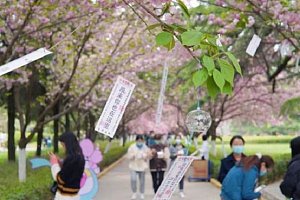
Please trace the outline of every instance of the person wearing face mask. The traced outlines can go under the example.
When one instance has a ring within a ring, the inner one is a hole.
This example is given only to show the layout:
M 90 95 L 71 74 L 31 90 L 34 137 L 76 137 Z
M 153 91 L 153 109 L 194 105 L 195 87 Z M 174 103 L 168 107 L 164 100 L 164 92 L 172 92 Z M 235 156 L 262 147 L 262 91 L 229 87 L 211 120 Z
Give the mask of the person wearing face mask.
M 223 182 L 221 190 L 221 196 L 220 194 L 222 200 L 253 200 L 259 198 L 262 194 L 259 192 L 255 192 L 256 183 L 259 177 L 263 176 L 274 167 L 274 161 L 270 156 L 266 155 L 257 154 L 252 156 L 244 157 L 241 162 L 232 168 L 228 173 Z
M 236 135 L 232 137 L 230 141 L 230 145 L 232 149 L 233 152 L 225 158 L 221 160 L 221 165 L 218 177 L 218 180 L 221 184 L 231 168 L 241 161 L 242 158 L 246 156 L 243 153 L 244 149 L 245 141 L 242 136 L 238 135 Z
M 168 168 L 171 168 L 177 157 L 178 156 L 186 156 L 188 155 L 188 151 L 182 143 L 182 140 L 180 135 L 177 135 L 175 139 L 175 143 L 172 143 L 174 144 L 170 146 L 170 167 Z M 184 190 L 184 175 L 183 177 L 179 183 L 179 195 L 183 198 L 185 197 Z
M 155 144 L 151 146 L 150 147 L 151 151 L 150 168 L 152 178 L 154 193 L 156 193 L 159 187 L 163 181 L 165 170 L 166 172 L 167 166 L 167 161 L 169 157 L 169 148 L 165 145 L 162 142 L 162 136 L 158 134 L 154 136 L 155 142 Z
M 288 165 L 288 168 L 283 180 L 280 186 L 281 193 L 287 197 L 288 198 L 295 199 L 300 199 L 300 149 L 300 136 L 297 137 L 291 140 L 290 144 L 292 156 L 292 158 Z
M 149 148 L 145 145 L 143 136 L 141 135 L 137 135 L 136 138 L 136 143 L 132 144 L 129 148 L 128 151 L 127 156 L 129 160 L 129 166 L 131 173 L 131 188 L 133 193 L 131 199 L 136 199 L 137 197 L 137 177 L 139 177 L 140 191 L 140 199 L 144 199 L 145 183 L 145 171 L 148 167 L 148 163 L 150 156 L 150 152 Z

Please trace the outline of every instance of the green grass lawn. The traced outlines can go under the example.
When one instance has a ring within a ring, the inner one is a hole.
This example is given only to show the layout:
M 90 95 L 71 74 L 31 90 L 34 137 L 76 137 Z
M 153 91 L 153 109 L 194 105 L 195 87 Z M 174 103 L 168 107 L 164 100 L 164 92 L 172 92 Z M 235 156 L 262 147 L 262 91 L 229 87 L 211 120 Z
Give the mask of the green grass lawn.
M 255 136 L 257 135 L 251 136 L 247 135 L 243 137 L 246 143 L 246 145 L 249 144 L 253 144 L 253 143 L 257 144 L 262 143 L 289 143 L 291 139 L 295 137 L 294 135 L 281 135 L 275 136 L 269 135 L 265 135 Z M 224 143 L 227 143 L 229 146 L 229 142 L 232 137 L 232 136 L 222 136 Z M 220 140 L 217 140 L 217 143 L 221 143 Z
M 252 155 L 256 153 L 269 154 L 267 155 L 282 154 L 289 154 L 290 152 L 291 151 L 288 143 L 261 143 L 259 144 L 246 144 L 245 147 L 245 152 L 243 152 L 247 155 Z M 224 144 L 225 150 L 228 156 L 231 152 L 232 151 L 229 144 Z M 217 150 L 218 154 L 222 155 L 222 146 L 221 144 L 217 144 Z

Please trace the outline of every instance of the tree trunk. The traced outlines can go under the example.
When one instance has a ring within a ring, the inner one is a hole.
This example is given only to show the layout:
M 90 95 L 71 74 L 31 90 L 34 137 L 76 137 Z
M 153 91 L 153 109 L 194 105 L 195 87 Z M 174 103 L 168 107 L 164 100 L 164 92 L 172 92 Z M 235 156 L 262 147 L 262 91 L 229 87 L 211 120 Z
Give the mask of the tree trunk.
M 44 130 L 42 126 L 37 132 L 37 143 L 36 156 L 41 156 L 41 150 L 43 138 L 43 130 Z
M 15 153 L 15 141 L 14 137 L 15 131 L 15 109 L 14 96 L 13 87 L 9 92 L 9 94 L 7 98 L 7 103 L 8 125 L 8 160 L 10 161 L 14 161 L 16 160 Z
M 210 135 L 211 137 L 211 151 L 214 156 L 216 156 L 217 152 L 216 151 L 216 137 L 217 139 L 216 130 L 218 126 L 218 123 L 214 120 L 212 120 L 212 122 L 211 126 L 208 131 L 207 133 L 209 137 Z
M 71 131 L 70 118 L 69 114 L 67 114 L 69 113 L 65 114 L 65 132 L 70 132 Z
M 19 151 L 19 158 L 18 166 L 19 172 L 18 170 L 19 174 L 19 181 L 21 182 L 25 182 L 26 180 L 26 149 L 24 148 L 20 148 Z
M 89 118 L 87 114 L 84 118 L 83 127 L 85 131 L 85 137 L 88 138 L 89 138 L 89 132 L 88 134 L 89 130 L 89 119 L 87 118 Z
M 59 151 L 58 146 L 58 142 L 59 126 L 59 118 L 57 119 L 55 119 L 53 123 L 53 134 L 54 132 L 53 139 L 53 148 L 55 149 L 53 149 L 55 153 L 58 153 Z M 59 106 L 60 108 L 59 100 L 53 108 L 53 111 L 54 115 L 58 114 L 60 109 Z
M 127 141 L 127 133 L 125 133 L 121 136 L 123 137 L 123 143 L 122 145 L 124 148 Z
M 223 156 L 224 158 L 227 157 L 227 153 L 226 152 L 224 142 L 222 137 L 222 142 L 221 140 L 222 144 L 220 145 L 222 145 L 221 149 L 222 149 Z
M 120 138 L 119 136 L 119 146 L 123 146 L 123 139 L 124 139 L 122 135 L 121 136 Z
M 21 132 L 21 137 L 19 141 L 19 157 L 18 161 L 19 173 L 19 181 L 21 182 L 25 182 L 26 180 L 26 147 L 28 142 L 25 136 L 25 131 L 27 131 L 23 129 Z
M 108 153 L 110 149 L 112 143 L 112 139 L 110 137 L 109 141 L 106 146 L 104 152 L 104 154 Z
M 43 126 L 39 128 L 37 132 L 37 143 L 36 156 L 41 156 L 41 151 L 43 139 L 43 134 L 44 126 Z M 40 113 L 42 113 L 42 112 L 44 108 L 45 107 L 41 107 Z M 44 119 L 45 118 L 41 119 L 44 120 Z
M 77 138 L 80 138 L 80 134 L 81 124 L 81 116 L 79 110 L 78 111 L 78 117 L 76 125 L 77 133 Z
M 92 141 L 94 142 L 96 138 L 95 126 L 96 120 L 94 115 L 90 113 L 89 114 L 89 128 L 88 133 L 89 137 L 88 138 Z

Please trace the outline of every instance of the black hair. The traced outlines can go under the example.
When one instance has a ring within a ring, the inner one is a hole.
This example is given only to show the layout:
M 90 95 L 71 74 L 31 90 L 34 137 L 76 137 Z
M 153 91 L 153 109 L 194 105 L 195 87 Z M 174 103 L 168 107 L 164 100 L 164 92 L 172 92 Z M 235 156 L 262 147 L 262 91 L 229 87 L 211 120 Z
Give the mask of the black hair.
M 230 146 L 232 146 L 233 142 L 235 139 L 239 139 L 242 140 L 243 144 L 245 144 L 245 141 L 242 136 L 238 135 L 236 135 L 232 137 L 230 141 Z
M 208 137 L 205 133 L 205 136 L 203 133 L 202 138 L 203 139 L 201 140 L 206 141 Z
M 154 136 L 154 140 L 161 140 L 162 139 L 162 135 L 161 134 L 157 134 Z
M 72 132 L 66 132 L 59 136 L 59 141 L 64 143 L 66 150 L 67 157 L 68 156 L 83 155 L 82 150 L 76 137 Z
M 137 135 L 136 137 L 136 141 L 139 140 L 139 139 L 144 140 L 144 137 L 141 135 Z
M 290 145 L 292 156 L 293 157 L 299 154 L 300 154 L 300 136 L 299 136 L 295 138 L 294 138 L 290 141 Z

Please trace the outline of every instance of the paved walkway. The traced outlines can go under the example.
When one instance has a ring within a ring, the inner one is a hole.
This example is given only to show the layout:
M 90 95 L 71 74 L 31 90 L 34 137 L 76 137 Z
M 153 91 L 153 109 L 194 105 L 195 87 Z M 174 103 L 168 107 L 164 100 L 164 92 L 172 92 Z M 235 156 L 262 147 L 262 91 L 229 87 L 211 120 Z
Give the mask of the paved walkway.
M 96 200 L 130 200 L 131 196 L 130 181 L 128 162 L 125 158 L 120 164 L 105 175 L 99 180 L 99 191 L 95 199 Z M 185 185 L 185 191 L 186 197 L 183 199 L 188 200 L 202 199 L 207 200 L 220 200 L 219 194 L 219 190 L 210 183 L 204 182 L 188 182 L 186 178 Z M 145 199 L 149 200 L 153 199 L 154 195 L 152 185 L 151 177 L 149 171 L 146 174 Z M 181 199 L 179 195 L 179 191 L 177 190 L 173 193 L 172 200 L 177 200 Z
M 279 186 L 281 182 L 282 181 L 278 181 L 276 182 L 271 184 L 266 187 L 263 191 L 263 198 L 264 196 L 266 200 L 286 200 L 286 199 L 281 193 Z

